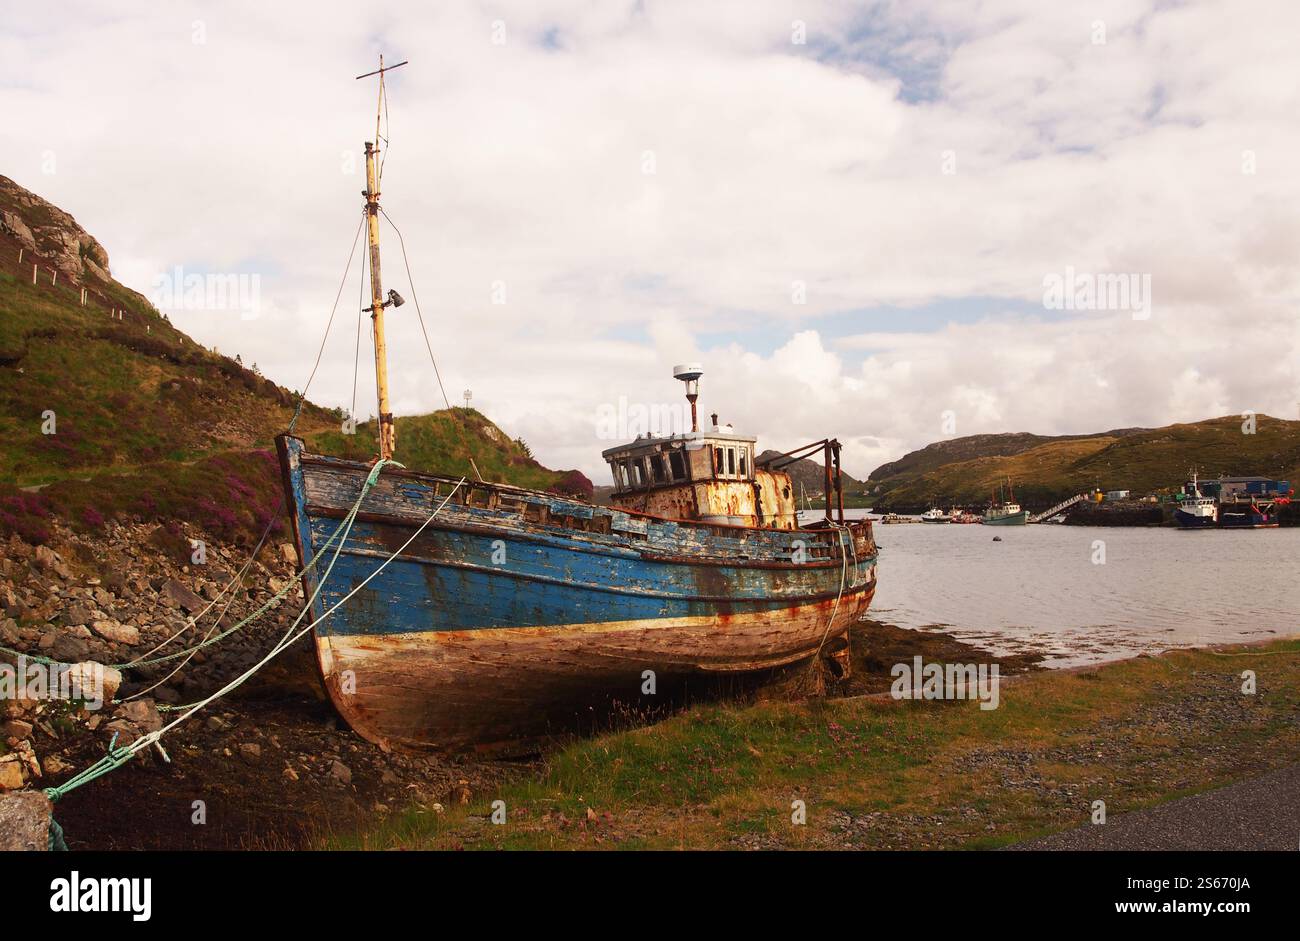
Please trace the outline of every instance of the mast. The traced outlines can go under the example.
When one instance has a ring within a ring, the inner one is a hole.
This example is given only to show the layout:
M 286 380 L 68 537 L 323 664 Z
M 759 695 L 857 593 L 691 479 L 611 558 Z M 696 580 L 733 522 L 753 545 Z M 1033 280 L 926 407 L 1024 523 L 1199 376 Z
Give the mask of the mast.
M 395 429 L 389 396 L 386 345 L 384 329 L 384 309 L 388 306 L 399 306 L 404 301 L 394 292 L 390 292 L 390 300 L 385 301 L 382 286 L 379 243 L 379 191 L 380 175 L 376 165 L 380 135 L 380 123 L 384 106 L 384 73 L 406 64 L 405 60 L 391 67 L 384 67 L 382 53 L 377 71 L 358 76 L 358 80 L 377 74 L 379 79 L 375 142 L 365 142 L 366 173 L 365 208 L 367 220 L 372 306 L 365 310 L 371 314 L 375 356 L 379 434 L 380 459 L 390 459 L 395 451 Z
M 384 302 L 381 276 L 378 215 L 379 211 L 379 195 L 375 159 L 377 148 L 370 142 L 365 142 L 367 188 L 365 192 L 368 236 L 372 306 L 368 309 L 371 314 L 374 344 L 378 408 L 380 458 L 390 460 L 395 449 L 395 434 L 388 387 L 386 346 L 384 328 Z

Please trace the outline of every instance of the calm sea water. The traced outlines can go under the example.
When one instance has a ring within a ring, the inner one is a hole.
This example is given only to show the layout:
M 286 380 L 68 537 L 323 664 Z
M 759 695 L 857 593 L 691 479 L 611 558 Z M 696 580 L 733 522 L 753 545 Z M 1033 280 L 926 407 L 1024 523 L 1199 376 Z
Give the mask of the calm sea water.
M 999 527 L 942 524 L 876 525 L 875 534 L 881 548 L 878 591 L 870 615 L 901 627 L 944 630 L 1000 654 L 1031 650 L 1046 654 L 1050 665 L 1063 666 L 1185 646 L 1259 640 L 1300 633 L 1300 584 L 1296 579 L 1296 564 L 1300 559 L 1300 528 L 1245 531 L 1185 531 L 1161 528 L 1103 528 L 1049 525 Z M 1093 564 L 1098 551 L 1093 541 L 1104 542 L 1104 564 Z

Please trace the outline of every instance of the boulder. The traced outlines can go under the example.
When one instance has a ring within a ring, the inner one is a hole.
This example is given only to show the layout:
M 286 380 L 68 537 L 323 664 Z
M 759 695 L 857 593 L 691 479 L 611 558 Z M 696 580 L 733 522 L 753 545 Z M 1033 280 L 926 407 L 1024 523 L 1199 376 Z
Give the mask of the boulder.
M 329 776 L 336 781 L 345 785 L 350 784 L 352 780 L 352 772 L 347 766 L 338 760 L 334 760 L 329 770 Z
M 0 228 L 8 232 L 25 248 L 30 251 L 36 249 L 36 242 L 32 232 L 20 216 L 15 213 L 5 211 L 0 213 Z
M 124 703 L 117 707 L 113 714 L 115 720 L 125 720 L 130 722 L 142 732 L 147 733 L 157 731 L 162 728 L 162 720 L 153 699 L 144 698 Z
M 111 620 L 101 620 L 92 623 L 91 628 L 94 633 L 109 641 L 129 645 L 137 645 L 140 641 L 140 633 L 138 628 Z
M 203 609 L 206 605 L 201 598 L 182 583 L 174 579 L 169 579 L 163 585 L 161 590 L 162 594 L 188 613 L 193 614 Z
M 106 740 L 111 743 L 115 740 L 116 748 L 123 748 L 132 744 L 141 737 L 141 733 L 132 722 L 124 719 L 114 719 L 101 727 Z
M 50 650 L 53 659 L 66 663 L 78 662 L 85 659 L 90 655 L 91 645 L 82 637 L 67 633 L 60 633 L 56 638 Z
M 0 791 L 15 790 L 23 787 L 25 782 L 21 764 L 16 754 L 0 756 Z
M 28 738 L 32 733 L 34 726 L 29 722 L 16 719 L 12 719 L 0 724 L 0 739 L 6 740 L 11 738 L 20 740 Z
M 25 851 L 46 851 L 49 847 L 49 834 L 53 805 L 41 791 L 24 791 L 19 793 L 0 794 L 0 852 Z
M 89 701 L 111 702 L 121 684 L 122 676 L 118 670 L 94 661 L 83 661 L 74 664 L 67 669 L 67 675 L 74 698 L 83 698 Z
M 62 620 L 65 625 L 72 626 L 83 626 L 92 623 L 96 618 L 96 611 L 92 604 L 82 602 L 70 605 L 62 612 Z

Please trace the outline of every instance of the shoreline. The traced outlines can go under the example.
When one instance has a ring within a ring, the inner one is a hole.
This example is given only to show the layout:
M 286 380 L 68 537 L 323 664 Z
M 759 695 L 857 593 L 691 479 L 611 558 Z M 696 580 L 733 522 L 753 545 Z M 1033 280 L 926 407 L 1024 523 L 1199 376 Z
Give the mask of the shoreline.
M 672 769 L 681 766 L 693 780 L 701 748 L 715 747 L 746 731 L 709 764 L 721 775 L 766 792 L 775 785 L 824 800 L 828 792 L 871 790 L 867 782 L 899 796 L 897 777 L 935 760 L 932 748 L 942 740 L 941 752 L 973 753 L 981 748 L 980 722 L 994 727 L 1023 694 L 1051 701 L 1075 695 L 1077 686 L 1190 658 L 1208 664 L 1224 653 L 1263 665 L 1291 660 L 1286 681 L 1295 693 L 1300 683 L 1300 638 L 1169 651 L 1068 668 L 1044 668 L 1039 657 L 998 658 L 951 635 L 864 621 L 853 637 L 855 677 L 819 698 L 793 697 L 779 685 L 680 707 L 651 725 L 626 722 L 585 737 L 560 738 L 539 753 L 524 758 L 384 754 L 338 724 L 327 704 L 304 691 L 310 665 L 305 648 L 249 692 L 176 732 L 169 765 L 150 755 L 67 796 L 54 810 L 73 849 L 293 849 L 386 846 L 417 848 L 674 845 L 635 821 L 674 819 L 687 828 L 680 845 L 714 848 L 836 845 L 823 830 L 785 832 L 746 799 L 720 794 L 681 807 L 612 799 L 624 789 L 606 777 L 619 770 L 596 756 L 617 752 L 645 778 L 635 790 L 674 789 Z M 920 654 L 929 663 L 1004 661 L 1002 707 L 986 714 L 967 703 L 893 701 L 889 666 Z M 481 825 L 497 796 L 522 812 L 523 828 L 513 837 Z M 916 813 L 886 806 L 864 812 L 877 815 L 871 833 L 906 823 Z M 1001 845 L 1022 823 L 996 823 L 990 842 L 980 834 L 951 845 Z M 1197 781 L 1181 781 L 1155 797 L 1160 800 L 1223 782 L 1217 773 Z M 999 820 L 1015 808 L 1015 801 L 998 809 L 988 793 L 963 809 L 981 806 Z M 1085 724 L 1114 706 L 1116 699 L 1104 697 L 1073 720 Z M 190 820 L 195 798 L 206 800 L 208 822 L 196 827 Z M 862 755 L 878 751 L 891 759 L 884 768 L 862 767 Z M 555 788 L 557 768 L 585 766 L 585 770 Z M 800 756 L 816 759 L 802 781 L 791 777 Z M 641 749 L 659 756 L 652 766 L 630 760 Z M 787 754 L 766 770 L 742 767 Z M 88 759 L 102 746 L 91 735 L 83 752 Z M 757 843 L 740 838 L 764 820 Z M 611 793 L 608 806 L 592 806 L 593 794 Z M 847 739 L 863 746 L 860 754 L 841 753 Z M 543 803 L 562 808 L 550 817 L 536 815 Z M 962 713 L 969 717 L 953 729 L 946 725 Z M 1300 761 L 1300 735 L 1289 753 Z M 1062 728 L 1063 740 L 1078 734 L 1078 728 Z M 933 808 L 946 813 L 957 808 L 942 802 Z M 1239 747 L 1251 745 L 1244 729 Z M 827 750 L 840 760 L 825 764 Z M 804 739 L 817 743 L 810 756 Z
M 486 801 L 437 813 L 414 810 L 381 827 L 336 837 L 321 845 L 348 848 L 669 848 L 941 849 L 1002 847 L 1087 825 L 1096 800 L 1105 801 L 1109 815 L 1122 814 L 1258 776 L 1300 761 L 1300 639 L 1215 650 L 1177 650 L 1068 671 L 1040 670 L 1014 677 L 998 710 L 984 713 L 970 703 L 899 701 L 879 692 L 818 702 L 709 707 L 659 725 L 576 744 L 549 759 L 537 780 L 509 783 L 497 796 L 507 807 L 508 825 L 490 825 Z M 1254 669 L 1260 686 L 1252 696 L 1242 693 L 1240 673 Z M 806 805 L 806 825 L 791 825 L 791 798 Z

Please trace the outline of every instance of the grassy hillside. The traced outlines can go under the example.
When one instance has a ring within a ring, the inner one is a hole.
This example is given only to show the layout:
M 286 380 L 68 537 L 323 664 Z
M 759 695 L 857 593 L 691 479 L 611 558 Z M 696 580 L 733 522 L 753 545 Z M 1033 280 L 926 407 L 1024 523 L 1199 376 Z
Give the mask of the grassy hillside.
M 1259 415 L 1254 435 L 1243 434 L 1241 417 L 1231 416 L 1155 429 L 1127 430 L 1094 436 L 1051 439 L 1015 453 L 975 457 L 927 467 L 937 453 L 903 466 L 914 469 L 871 477 L 884 490 L 874 503 L 879 508 L 911 507 L 941 503 L 976 505 L 987 502 L 990 492 L 1009 477 L 1021 502 L 1031 506 L 1045 506 L 1078 492 L 1094 488 L 1131 490 L 1138 494 L 1177 490 L 1193 465 L 1203 477 L 1256 474 L 1295 480 L 1300 477 L 1300 423 Z
M 470 456 L 485 480 L 591 498 L 593 484 L 579 471 L 551 471 L 535 460 L 525 442 L 510 438 L 497 426 L 476 410 L 457 407 L 427 415 L 396 418 L 397 459 L 410 470 L 473 476 Z M 307 436 L 309 447 L 323 453 L 360 460 L 371 460 L 375 453 L 377 432 L 373 422 L 357 424 L 355 435 L 344 435 L 339 426 Z
M 883 464 L 871 473 L 868 480 L 876 482 L 908 475 L 915 476 L 946 465 L 979 458 L 1015 455 L 1046 444 L 1104 437 L 1113 439 L 1147 430 L 1139 428 L 1132 428 L 1087 435 L 1047 436 L 1028 433 L 1011 433 L 972 435 L 940 441 L 909 453 L 899 460 Z
M 4 179 L 0 191 L 0 385 L 0 538 L 14 532 L 35 543 L 48 539 L 54 517 L 88 529 L 119 515 L 171 525 L 186 521 L 238 542 L 256 537 L 279 506 L 280 486 L 272 439 L 288 427 L 298 395 L 229 358 L 202 347 L 173 326 L 145 298 L 107 276 L 107 255 L 70 217 Z M 549 471 L 478 412 L 457 410 L 398 420 L 399 459 L 413 469 L 468 472 L 471 453 L 486 479 L 589 496 L 591 484 L 579 473 Z M 374 455 L 375 429 L 359 426 L 355 437 L 340 434 L 338 413 L 307 403 L 296 427 L 319 451 L 369 460 Z M 96 261 L 77 272 L 77 252 L 57 254 L 55 247 L 80 242 Z M 14 220 L 37 234 L 34 241 Z

